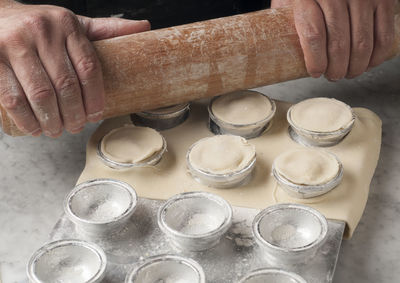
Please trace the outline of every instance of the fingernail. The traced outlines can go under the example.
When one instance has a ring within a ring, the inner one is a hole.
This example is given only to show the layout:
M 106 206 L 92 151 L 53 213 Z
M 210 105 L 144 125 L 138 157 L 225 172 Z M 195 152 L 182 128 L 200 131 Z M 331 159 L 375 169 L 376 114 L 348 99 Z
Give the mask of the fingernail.
M 368 67 L 366 71 L 367 72 L 369 72 L 372 68 L 373 67 Z
M 41 135 L 42 131 L 41 128 L 39 128 L 37 129 L 32 132 L 31 131 L 31 135 L 36 137 L 37 136 Z
M 101 112 L 97 112 L 92 114 L 87 115 L 87 120 L 90 122 L 99 122 L 97 121 L 101 120 L 103 113 L 103 111 L 99 111 Z
M 322 74 L 323 73 L 310 73 L 310 76 L 314 78 L 320 78 Z
M 70 130 L 70 133 L 75 134 L 81 132 L 84 128 L 84 126 L 80 126 L 82 127 L 75 128 Z

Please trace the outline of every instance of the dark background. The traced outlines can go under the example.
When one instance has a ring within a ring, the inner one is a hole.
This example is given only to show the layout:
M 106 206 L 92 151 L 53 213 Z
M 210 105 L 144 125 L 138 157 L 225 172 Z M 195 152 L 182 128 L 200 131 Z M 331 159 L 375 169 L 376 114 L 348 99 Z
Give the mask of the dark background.
M 270 0 L 205 0 L 201 1 L 187 0 L 119 0 L 115 1 L 105 0 L 56 0 L 50 1 L 30 0 L 23 3 L 36 4 L 50 4 L 65 7 L 73 11 L 77 14 L 93 17 L 107 17 L 111 15 L 123 14 L 123 18 L 141 20 L 146 19 L 150 21 L 153 29 L 189 23 L 204 20 L 226 16 L 258 10 L 269 7 Z

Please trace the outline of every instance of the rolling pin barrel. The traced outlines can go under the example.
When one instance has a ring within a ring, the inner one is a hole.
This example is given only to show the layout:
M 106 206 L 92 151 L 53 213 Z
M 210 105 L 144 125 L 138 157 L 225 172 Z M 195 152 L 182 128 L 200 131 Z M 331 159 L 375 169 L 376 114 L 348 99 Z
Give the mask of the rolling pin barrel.
M 307 76 L 303 55 L 295 27 L 291 9 L 269 9 L 250 13 L 157 30 L 94 42 L 103 70 L 106 98 L 105 118 L 127 114 L 185 102 L 201 98 L 214 96 L 238 90 L 277 83 Z M 10 135 L 21 135 L 15 125 L 0 107 L 3 131 Z M 398 54 L 400 50 L 400 19 L 396 15 L 396 43 L 393 48 L 392 55 Z

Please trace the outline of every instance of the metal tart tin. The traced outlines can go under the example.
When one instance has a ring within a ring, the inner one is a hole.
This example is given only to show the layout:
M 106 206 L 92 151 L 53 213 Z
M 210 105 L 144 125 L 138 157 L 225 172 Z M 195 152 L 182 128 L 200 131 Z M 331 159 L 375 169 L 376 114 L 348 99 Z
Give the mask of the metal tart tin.
M 203 138 L 190 147 L 187 153 L 186 158 L 187 166 L 193 178 L 198 182 L 207 186 L 215 188 L 231 188 L 241 186 L 248 183 L 251 179 L 252 173 L 256 163 L 256 156 L 251 160 L 247 166 L 239 170 L 234 171 L 227 173 L 215 173 L 206 171 L 195 167 L 191 164 L 190 159 L 190 154 L 192 150 L 197 144 L 203 140 Z
M 326 147 L 333 146 L 341 142 L 345 137 L 351 130 L 354 124 L 355 120 L 355 115 L 353 111 L 350 106 L 346 105 L 352 113 L 353 118 L 349 124 L 344 128 L 339 130 L 328 132 L 321 132 L 308 130 L 297 126 L 293 121 L 291 117 L 291 112 L 296 105 L 292 105 L 289 109 L 287 113 L 287 120 L 290 126 L 289 129 L 289 134 L 292 139 L 296 142 L 303 145 L 307 146 L 322 147 Z
M 136 124 L 153 128 L 159 131 L 165 130 L 176 127 L 184 122 L 188 118 L 190 109 L 190 103 L 184 103 L 176 105 L 173 106 L 165 107 L 153 110 L 136 113 L 131 115 L 131 120 Z
M 95 179 L 77 185 L 66 197 L 64 204 L 64 208 L 66 215 L 70 221 L 74 223 L 79 233 L 90 236 L 104 236 L 119 232 L 124 228 L 135 210 L 137 202 L 137 196 L 135 190 L 128 184 L 117 180 L 109 179 Z
M 205 275 L 201 266 L 194 260 L 176 255 L 160 255 L 158 256 L 150 257 L 141 264 L 132 270 L 127 276 L 124 283 L 153 283 L 164 282 L 179 283 L 205 283 Z
M 139 162 L 133 163 L 124 163 L 115 161 L 109 158 L 102 152 L 101 148 L 101 144 L 103 140 L 104 137 L 100 140 L 97 146 L 97 154 L 103 163 L 109 167 L 115 169 L 126 169 L 138 167 L 144 167 L 153 166 L 160 162 L 161 159 L 167 148 L 167 144 L 165 139 L 161 134 L 161 136 L 163 140 L 163 145 L 161 150 L 155 154 L 148 158 Z
M 304 263 L 315 255 L 320 246 L 325 242 L 328 230 L 328 224 L 326 218 L 316 210 L 307 206 L 296 204 L 278 204 L 267 208 L 263 210 L 255 217 L 252 227 L 255 240 L 263 252 L 263 255 L 271 262 L 277 265 L 282 264 L 293 264 Z
M 270 282 L 277 283 L 307 283 L 305 279 L 295 273 L 286 271 L 281 269 L 272 269 L 266 268 L 264 269 L 259 269 L 252 272 L 247 275 L 240 280 L 239 283 L 266 283 Z
M 51 242 L 45 245 L 33 254 L 27 266 L 27 274 L 30 282 L 34 283 L 53 282 L 76 283 L 94 283 L 101 282 L 105 275 L 107 260 L 104 251 L 98 246 L 92 243 L 79 240 L 62 240 Z
M 279 173 L 275 166 L 275 163 L 273 163 L 272 168 L 272 173 L 281 188 L 288 194 L 292 197 L 300 199 L 304 199 L 316 197 L 325 194 L 333 189 L 338 186 L 341 182 L 343 178 L 343 166 L 341 162 L 337 157 L 337 156 L 332 153 L 327 153 L 335 157 L 339 165 L 339 170 L 337 175 L 331 180 L 326 183 L 318 185 L 314 185 L 296 184 L 289 180 Z
M 209 249 L 217 245 L 222 237 L 228 230 L 232 223 L 232 209 L 228 202 L 216 195 L 205 192 L 188 192 L 173 196 L 158 210 L 158 224 L 163 233 L 169 238 L 172 245 L 181 250 L 196 251 L 201 251 Z
M 265 95 L 261 93 L 254 91 L 250 91 L 262 95 L 270 101 L 271 105 L 271 113 L 264 119 L 254 123 L 246 124 L 235 124 L 224 121 L 220 119 L 213 113 L 212 108 L 213 103 L 220 97 L 214 97 L 210 102 L 208 107 L 209 117 L 209 121 L 208 125 L 211 132 L 217 135 L 223 134 L 227 134 L 236 135 L 249 139 L 255 138 L 261 135 L 270 128 L 272 124 L 272 120 L 275 114 L 276 110 L 276 106 L 275 102 Z

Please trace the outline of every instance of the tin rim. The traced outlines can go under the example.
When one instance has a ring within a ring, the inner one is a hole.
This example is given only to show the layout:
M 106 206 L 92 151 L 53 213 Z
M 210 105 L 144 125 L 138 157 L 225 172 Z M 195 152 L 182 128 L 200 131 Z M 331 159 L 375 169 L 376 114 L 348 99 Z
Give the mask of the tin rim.
M 184 193 L 178 194 L 168 199 L 166 203 L 158 210 L 157 218 L 160 229 L 166 234 L 188 239 L 211 238 L 220 234 L 223 235 L 229 228 L 231 226 L 233 213 L 232 207 L 230 205 L 226 200 L 221 197 L 211 193 L 205 192 L 186 192 Z M 203 198 L 203 199 L 215 202 L 223 207 L 224 211 L 224 220 L 218 227 L 213 230 L 206 233 L 198 234 L 188 234 L 180 232 L 172 228 L 166 223 L 165 218 L 166 212 L 171 205 L 175 202 L 192 198 Z
M 224 180 L 236 177 L 237 176 L 250 173 L 254 166 L 256 161 L 256 151 L 254 155 L 254 156 L 244 168 L 227 173 L 221 173 L 221 174 L 209 172 L 193 166 L 190 161 L 190 155 L 193 148 L 199 143 L 206 139 L 213 138 L 211 137 L 205 137 L 207 138 L 203 138 L 191 145 L 186 155 L 186 161 L 189 168 L 191 170 L 195 172 L 198 172 L 203 175 L 209 178 L 213 178 L 221 180 Z M 235 135 L 230 135 L 233 136 Z
M 343 167 L 342 163 L 336 155 L 330 152 L 324 151 L 328 154 L 334 157 L 337 162 L 338 162 L 339 168 L 337 175 L 332 179 L 325 183 L 316 185 L 312 185 L 298 184 L 291 181 L 279 173 L 275 166 L 275 162 L 273 162 L 272 169 L 272 173 L 277 182 L 282 186 L 282 188 L 290 193 L 294 193 L 298 196 L 302 196 L 302 198 L 309 198 L 319 196 L 327 193 L 332 190 L 340 184 L 343 178 Z
M 279 204 L 271 206 L 261 211 L 254 219 L 252 226 L 253 234 L 256 240 L 261 246 L 270 248 L 270 249 L 286 253 L 299 253 L 305 251 L 311 250 L 320 246 L 326 238 L 328 230 L 328 224 L 326 218 L 320 212 L 315 209 L 308 206 L 297 204 L 285 203 L 287 204 Z M 260 232 L 260 223 L 263 218 L 269 214 L 278 210 L 284 210 L 286 209 L 296 209 L 301 210 L 311 215 L 317 219 L 320 225 L 321 229 L 319 236 L 312 242 L 304 246 L 293 248 L 287 248 L 278 246 L 271 243 L 265 240 L 262 236 Z
M 343 136 L 350 132 L 355 122 L 355 114 L 352 108 L 348 105 L 342 102 L 351 112 L 352 114 L 352 118 L 348 124 L 343 128 L 333 131 L 322 132 L 310 130 L 300 127 L 295 124 L 291 118 L 291 112 L 296 105 L 296 104 L 291 106 L 288 110 L 287 113 L 287 120 L 290 126 L 294 130 L 302 136 L 304 135 L 308 135 L 312 137 L 337 137 L 339 141 Z
M 247 90 L 247 91 L 259 94 L 266 98 L 270 103 L 271 105 L 271 113 L 265 118 L 261 120 L 252 123 L 244 124 L 238 124 L 230 123 L 216 117 L 212 110 L 212 106 L 215 101 L 220 98 L 222 97 L 220 96 L 219 96 L 212 98 L 207 108 L 208 109 L 209 117 L 219 126 L 225 128 L 222 126 L 227 125 L 232 127 L 239 128 L 237 129 L 253 126 L 255 126 L 259 124 L 266 124 L 271 121 L 274 116 L 275 116 L 276 110 L 276 105 L 274 101 L 266 95 L 260 92 L 249 90 Z
M 69 239 L 64 240 L 59 240 L 47 243 L 35 252 L 31 257 L 28 264 L 27 269 L 27 273 L 30 280 L 38 283 L 42 282 L 36 275 L 35 271 L 35 267 L 36 263 L 40 258 L 42 256 L 48 252 L 56 248 L 67 246 L 79 246 L 87 249 L 94 253 L 97 257 L 100 263 L 100 266 L 98 270 L 86 283 L 91 283 L 100 282 L 97 280 L 101 280 L 105 274 L 107 260 L 105 252 L 96 244 L 88 242 L 81 240 Z
M 166 261 L 174 261 L 187 266 L 191 268 L 196 274 L 198 278 L 198 283 L 205 283 L 205 275 L 202 267 L 195 260 L 177 255 L 169 254 L 159 255 L 150 257 L 145 260 L 138 266 L 133 269 L 127 276 L 124 283 L 129 283 L 133 282 L 136 278 L 139 272 L 143 269 L 150 266 L 155 263 Z
M 179 106 L 180 107 L 178 110 L 160 114 L 161 113 L 157 113 L 150 111 L 152 110 L 146 111 L 142 111 L 134 114 L 143 118 L 152 119 L 168 119 L 177 117 L 185 113 L 190 110 L 190 103 L 184 103 L 180 104 L 172 105 L 171 107 L 175 106 Z M 168 108 L 168 106 L 166 107 L 162 107 L 164 108 Z
M 99 225 L 112 223 L 117 222 L 125 218 L 130 217 L 136 208 L 137 204 L 137 195 L 135 190 L 128 184 L 124 182 L 118 180 L 112 179 L 105 179 L 95 179 L 91 180 L 81 183 L 76 186 L 69 192 L 64 201 L 64 208 L 65 212 L 69 219 L 75 222 L 90 224 L 97 224 Z M 94 221 L 85 219 L 78 216 L 72 211 L 71 207 L 71 203 L 74 196 L 79 192 L 87 188 L 99 184 L 110 184 L 126 190 L 130 196 L 130 200 L 128 208 L 124 212 L 118 216 L 108 220 L 100 221 Z
M 144 167 L 156 165 L 161 159 L 167 148 L 167 144 L 165 138 L 157 131 L 160 135 L 162 137 L 163 143 L 161 150 L 148 158 L 142 161 L 134 163 L 124 163 L 115 161 L 109 158 L 102 152 L 101 147 L 102 142 L 105 136 L 105 135 L 100 139 L 97 145 L 97 154 L 102 161 L 108 166 L 114 169 L 124 169 L 136 167 Z
M 269 274 L 277 274 L 284 275 L 292 279 L 296 280 L 297 283 L 307 283 L 304 278 L 299 275 L 296 273 L 287 271 L 282 269 L 268 268 L 261 268 L 263 269 L 258 269 L 251 272 L 242 278 L 239 282 L 240 283 L 244 283 L 248 280 L 252 278 L 260 275 Z

